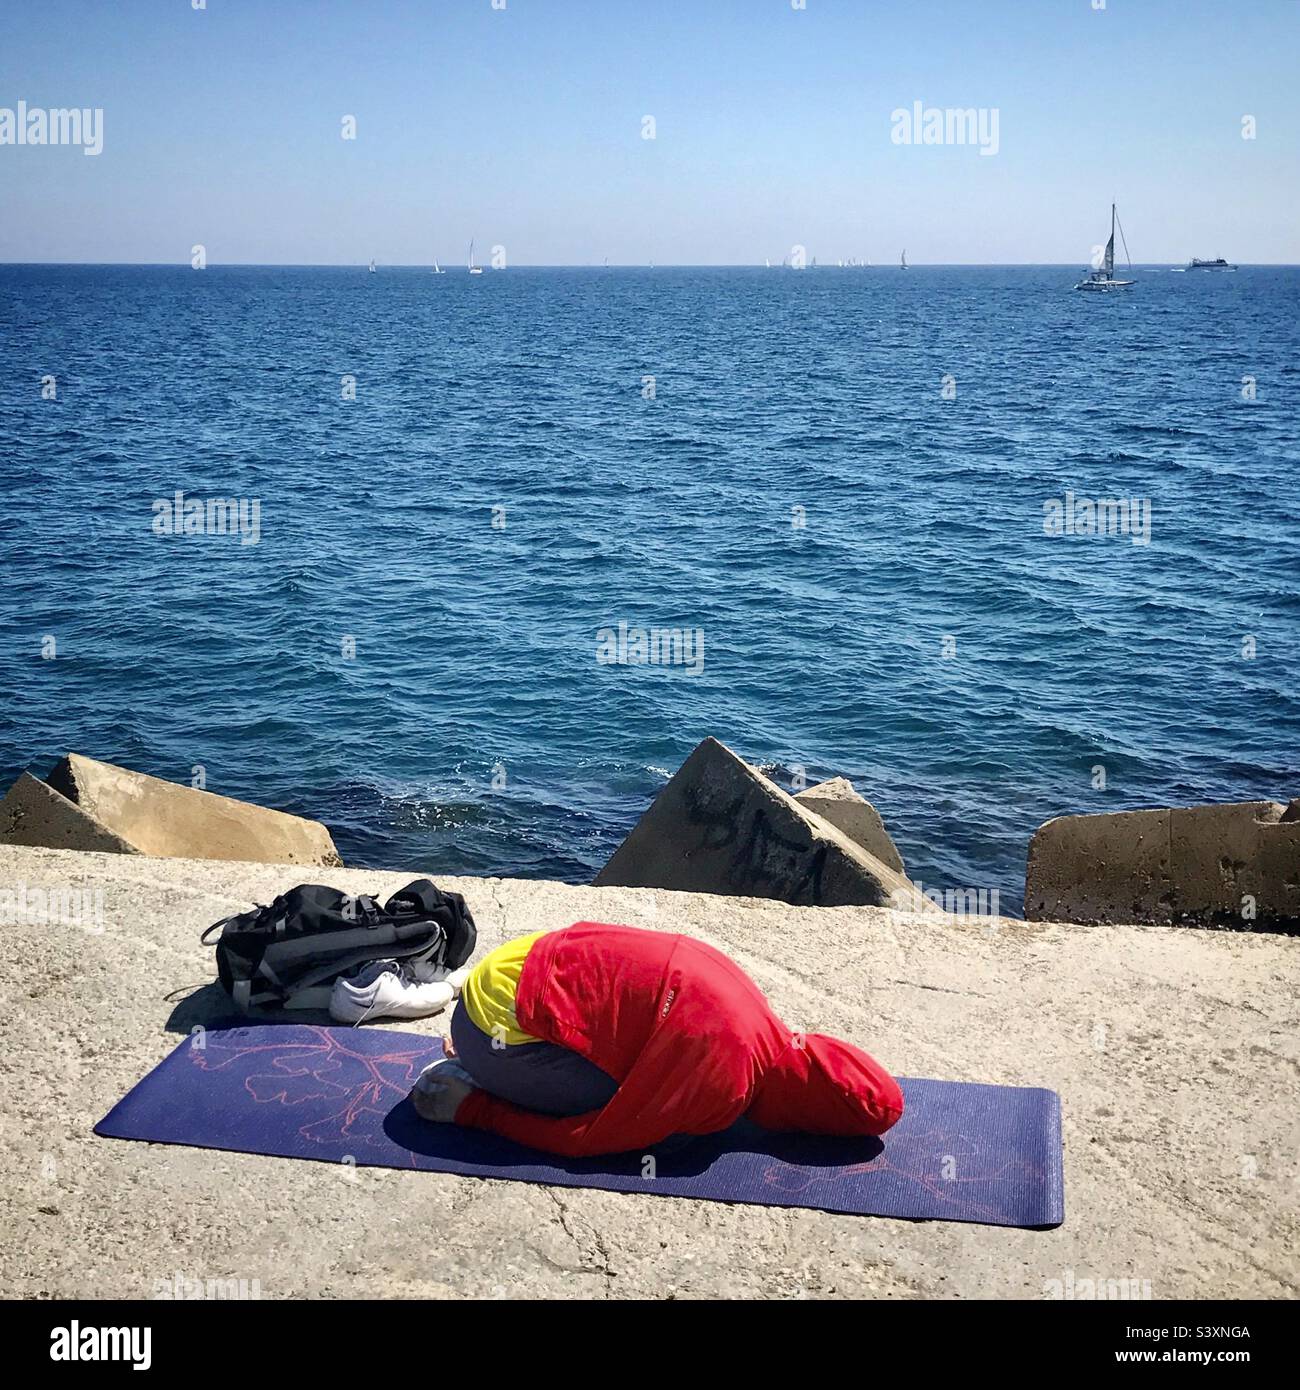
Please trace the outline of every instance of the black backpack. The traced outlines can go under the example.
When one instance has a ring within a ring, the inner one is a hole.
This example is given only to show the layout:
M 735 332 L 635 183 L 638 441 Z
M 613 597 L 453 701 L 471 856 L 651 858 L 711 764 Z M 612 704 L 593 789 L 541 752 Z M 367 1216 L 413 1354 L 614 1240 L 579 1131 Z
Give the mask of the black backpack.
M 263 907 L 216 922 L 201 935 L 205 945 L 213 932 L 221 931 L 215 948 L 220 983 L 242 1011 L 261 1004 L 283 1005 L 304 991 L 332 983 L 334 979 L 370 961 L 392 959 L 456 970 L 470 958 L 477 938 L 473 918 L 461 894 L 444 892 L 427 879 L 416 879 L 391 897 L 382 908 L 373 896 L 354 896 L 324 885 L 299 885 Z

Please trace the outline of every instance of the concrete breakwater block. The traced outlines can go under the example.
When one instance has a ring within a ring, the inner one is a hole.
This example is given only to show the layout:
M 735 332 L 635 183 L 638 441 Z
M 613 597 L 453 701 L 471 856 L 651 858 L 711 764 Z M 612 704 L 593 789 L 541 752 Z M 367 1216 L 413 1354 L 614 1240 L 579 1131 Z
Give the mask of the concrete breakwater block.
M 327 828 L 317 822 L 159 779 L 71 753 L 59 761 L 44 784 L 25 772 L 0 803 L 0 843 L 171 857 L 339 867 L 342 863 Z
M 875 807 L 858 793 L 846 778 L 837 777 L 815 785 L 796 795 L 794 800 L 833 825 L 868 853 L 899 874 L 905 873 L 903 860 Z
M 47 784 L 24 771 L 0 802 L 0 845 L 9 845 L 110 853 L 139 853 L 137 849 Z
M 594 880 L 594 886 L 650 887 L 702 893 L 773 898 L 790 904 L 816 906 L 890 906 L 905 902 L 911 910 L 934 910 L 902 873 L 873 856 L 832 824 L 783 791 L 716 739 L 707 738 L 692 752 Z
M 1025 915 L 1028 920 L 1300 928 L 1300 818 L 1293 814 L 1297 805 L 1261 801 L 1060 817 L 1044 823 L 1031 840 L 1026 876 Z

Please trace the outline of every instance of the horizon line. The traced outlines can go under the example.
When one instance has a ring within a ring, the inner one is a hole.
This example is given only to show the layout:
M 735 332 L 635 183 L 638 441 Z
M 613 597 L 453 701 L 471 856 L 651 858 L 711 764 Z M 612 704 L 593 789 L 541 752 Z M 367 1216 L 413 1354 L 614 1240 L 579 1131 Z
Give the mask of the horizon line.
M 582 262 L 515 262 L 502 269 L 586 270 L 625 269 L 751 269 L 796 270 L 791 265 L 750 262 Z M 0 260 L 0 267 L 81 267 L 90 268 L 111 267 L 195 269 L 188 260 L 169 262 L 124 260 L 106 261 L 52 261 Z M 203 268 L 306 269 L 368 270 L 369 258 L 351 262 L 312 262 L 208 261 Z M 907 268 L 1020 268 L 1077 269 L 1081 261 L 1059 262 L 999 261 L 991 262 L 918 262 L 908 262 Z M 837 260 L 816 265 L 807 264 L 800 270 L 876 269 L 901 270 L 896 261 L 861 262 L 841 264 Z M 1300 268 L 1300 262 L 1260 262 L 1238 261 L 1229 263 L 1234 268 Z M 376 269 L 426 271 L 431 273 L 429 262 L 389 263 L 376 261 Z M 1130 263 L 1135 267 L 1187 267 L 1189 260 L 1154 260 Z M 444 274 L 468 273 L 467 267 L 458 264 L 441 268 Z M 500 273 L 499 268 L 482 266 L 485 273 Z

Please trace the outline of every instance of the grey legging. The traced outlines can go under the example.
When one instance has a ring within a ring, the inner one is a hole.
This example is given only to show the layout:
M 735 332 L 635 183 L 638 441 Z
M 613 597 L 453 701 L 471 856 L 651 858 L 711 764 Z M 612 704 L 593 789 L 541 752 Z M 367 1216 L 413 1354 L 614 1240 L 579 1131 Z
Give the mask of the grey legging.
M 458 1060 L 480 1088 L 513 1104 L 550 1116 L 572 1116 L 605 1106 L 618 1088 L 618 1083 L 601 1069 L 572 1050 L 544 1042 L 493 1046 L 493 1040 L 473 1023 L 461 1001 L 452 1015 L 450 1030 Z

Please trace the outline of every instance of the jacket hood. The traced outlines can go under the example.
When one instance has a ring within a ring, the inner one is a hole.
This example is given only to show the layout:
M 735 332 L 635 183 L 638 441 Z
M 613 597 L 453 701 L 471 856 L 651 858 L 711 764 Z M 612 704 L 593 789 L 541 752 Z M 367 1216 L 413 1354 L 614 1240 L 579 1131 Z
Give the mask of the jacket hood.
M 761 1077 L 748 1116 L 765 1128 L 842 1135 L 879 1135 L 891 1128 L 903 1114 L 904 1099 L 896 1080 L 868 1054 L 850 1044 L 823 1034 L 797 1035 Z

